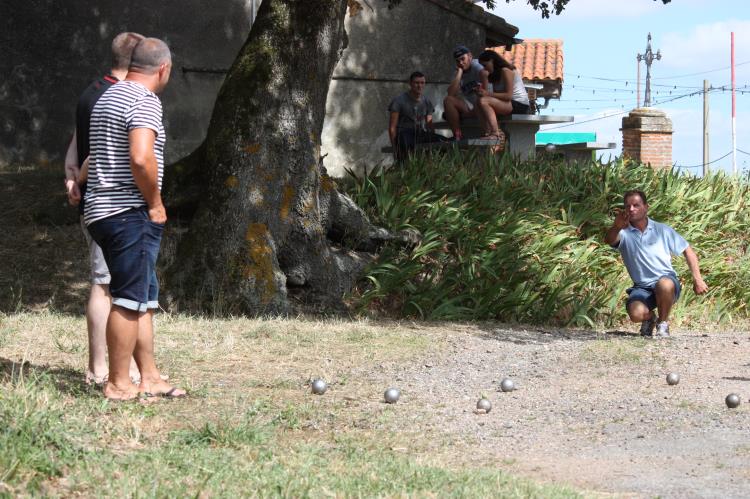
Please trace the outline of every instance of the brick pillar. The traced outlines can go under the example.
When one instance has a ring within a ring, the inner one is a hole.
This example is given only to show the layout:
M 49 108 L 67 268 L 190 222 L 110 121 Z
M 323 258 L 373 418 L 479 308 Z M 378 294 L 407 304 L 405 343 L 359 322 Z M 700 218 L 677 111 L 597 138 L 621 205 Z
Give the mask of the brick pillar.
M 628 116 L 622 118 L 622 124 L 623 145 L 622 154 L 645 164 L 649 164 L 654 168 L 672 168 L 672 122 L 663 111 L 651 108 L 639 108 L 630 112 Z

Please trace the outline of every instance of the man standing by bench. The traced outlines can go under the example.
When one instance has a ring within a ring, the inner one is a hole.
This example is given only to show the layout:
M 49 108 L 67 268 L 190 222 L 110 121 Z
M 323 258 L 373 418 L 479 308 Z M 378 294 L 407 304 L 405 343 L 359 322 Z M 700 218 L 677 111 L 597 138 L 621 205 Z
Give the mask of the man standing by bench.
M 415 70 L 409 77 L 409 90 L 394 98 L 388 108 L 390 113 L 388 133 L 396 161 L 402 161 L 411 152 L 415 149 L 416 144 L 436 142 L 443 138 L 433 133 L 433 121 L 434 105 L 424 94 L 426 79 L 425 74 Z
M 671 256 L 683 254 L 693 277 L 693 289 L 696 294 L 704 294 L 708 289 L 701 275 L 697 256 L 686 240 L 672 228 L 649 218 L 646 196 L 642 191 L 632 190 L 623 194 L 624 209 L 619 212 L 605 236 L 606 243 L 619 250 L 627 270 L 634 283 L 633 287 L 628 289 L 627 312 L 632 322 L 641 322 L 640 334 L 646 336 L 669 337 L 669 315 L 673 305 L 680 296 L 681 285 L 671 264 Z M 654 314 L 653 309 L 658 310 L 658 315 Z

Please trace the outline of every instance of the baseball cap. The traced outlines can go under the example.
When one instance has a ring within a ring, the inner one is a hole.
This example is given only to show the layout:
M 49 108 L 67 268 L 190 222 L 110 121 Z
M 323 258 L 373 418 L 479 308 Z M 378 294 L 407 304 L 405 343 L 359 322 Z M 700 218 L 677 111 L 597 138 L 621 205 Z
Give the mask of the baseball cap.
M 457 45 L 453 50 L 453 56 L 454 58 L 458 58 L 465 54 L 470 53 L 470 51 L 466 46 L 462 45 Z

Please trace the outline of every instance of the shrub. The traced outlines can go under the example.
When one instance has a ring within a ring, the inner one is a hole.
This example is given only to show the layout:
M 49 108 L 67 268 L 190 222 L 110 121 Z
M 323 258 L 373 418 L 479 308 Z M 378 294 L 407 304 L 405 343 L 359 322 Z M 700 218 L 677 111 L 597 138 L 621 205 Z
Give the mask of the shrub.
M 585 324 L 617 322 L 624 317 L 623 297 L 630 281 L 617 253 L 603 242 L 603 235 L 612 222 L 616 208 L 622 206 L 621 194 L 630 189 L 640 189 L 648 193 L 651 218 L 669 224 L 686 237 L 701 258 L 701 268 L 711 292 L 697 299 L 692 290 L 692 280 L 682 257 L 673 261 L 684 285 L 683 296 L 674 312 L 685 321 L 702 317 L 723 321 L 734 316 L 746 317 L 750 286 L 747 250 L 748 230 L 747 182 L 718 173 L 699 178 L 618 160 L 612 163 L 568 163 L 559 159 L 520 161 L 507 156 L 455 155 L 417 156 L 404 166 L 371 173 L 353 181 L 348 192 L 376 223 L 392 230 L 415 228 L 423 234 L 422 242 L 411 249 L 390 244 L 382 249 L 359 291 L 362 307 L 398 315 L 435 319 L 494 319 L 536 323 Z

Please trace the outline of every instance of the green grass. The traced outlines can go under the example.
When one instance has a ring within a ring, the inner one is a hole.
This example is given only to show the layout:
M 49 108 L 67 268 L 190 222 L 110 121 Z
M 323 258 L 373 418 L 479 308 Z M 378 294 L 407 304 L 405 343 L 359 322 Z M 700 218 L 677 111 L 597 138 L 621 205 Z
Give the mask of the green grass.
M 394 435 L 365 435 L 348 432 L 304 432 L 304 422 L 319 417 L 313 404 L 279 404 L 270 399 L 243 400 L 230 410 L 189 417 L 186 423 L 172 417 L 170 404 L 145 406 L 133 403 L 109 404 L 92 392 L 81 392 L 69 397 L 58 389 L 54 377 L 32 368 L 24 373 L 6 373 L 0 391 L 0 495 L 183 497 L 235 497 L 254 496 L 315 497 L 327 495 L 365 497 L 399 496 L 514 497 L 579 497 L 566 487 L 536 484 L 492 468 L 452 468 L 393 451 Z
M 619 161 L 609 164 L 595 162 L 571 164 L 556 160 L 520 162 L 507 157 L 448 155 L 440 157 L 416 157 L 403 168 L 375 172 L 363 179 L 352 180 L 348 193 L 367 211 L 373 222 L 395 231 L 408 228 L 418 229 L 424 236 L 420 244 L 412 248 L 395 245 L 386 246 L 369 270 L 359 292 L 364 309 L 402 316 L 435 319 L 495 319 L 520 322 L 589 325 L 595 323 L 614 324 L 624 319 L 623 297 L 630 281 L 617 253 L 603 243 L 603 235 L 612 222 L 616 207 L 622 206 L 621 194 L 630 189 L 643 189 L 649 197 L 651 218 L 671 225 L 686 237 L 699 255 L 705 279 L 712 291 L 700 298 L 692 292 L 692 280 L 682 257 L 674 260 L 677 273 L 684 278 L 684 292 L 674 312 L 684 323 L 747 318 L 750 299 L 750 268 L 747 251 L 750 219 L 747 181 L 714 174 L 701 179 Z

